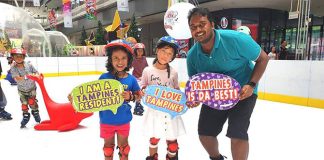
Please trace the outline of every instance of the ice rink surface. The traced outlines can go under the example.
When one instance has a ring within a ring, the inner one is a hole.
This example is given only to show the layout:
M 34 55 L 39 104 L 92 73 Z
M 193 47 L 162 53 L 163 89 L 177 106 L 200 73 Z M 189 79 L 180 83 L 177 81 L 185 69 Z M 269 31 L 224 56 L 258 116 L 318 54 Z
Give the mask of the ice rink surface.
M 306 107 L 261 100 L 258 100 L 251 119 L 251 123 L 249 131 L 250 141 L 250 149 L 249 160 L 324 160 L 324 154 L 323 150 L 324 144 L 324 110 L 320 109 Z M 11 86 L 8 81 L 1 80 L 1 84 L 7 98 L 8 103 L 5 109 L 13 115 L 13 120 L 9 121 L 0 120 L 0 160 L 104 160 L 102 149 L 103 145 L 103 141 L 99 136 L 99 118 L 98 113 L 82 121 L 78 129 L 68 132 L 46 131 L 37 131 L 32 127 L 36 124 L 32 116 L 30 121 L 25 129 L 20 129 L 20 122 L 22 118 L 21 106 L 16 86 Z M 187 133 L 178 139 L 179 145 L 179 160 L 209 160 L 208 156 L 201 145 L 198 138 L 197 131 L 197 125 L 200 107 L 188 110 L 182 117 L 184 121 Z M 82 76 L 66 77 L 44 78 L 45 86 L 50 97 L 55 101 L 59 103 L 63 103 L 67 102 L 67 95 L 76 86 L 82 83 L 98 79 L 98 75 L 93 76 Z M 131 122 L 131 128 L 129 140 L 131 151 L 129 157 L 130 160 L 144 160 L 148 154 L 149 138 L 142 135 L 142 129 L 143 117 L 135 116 Z M 227 125 L 225 125 L 222 132 L 218 137 L 219 141 L 221 154 L 227 156 L 228 160 L 232 160 L 230 149 L 230 139 L 225 136 Z M 41 92 L 38 87 L 37 94 L 37 98 L 39 102 L 40 114 L 43 121 L 48 119 L 47 111 L 44 104 Z M 161 139 L 159 146 L 159 159 L 165 159 L 166 149 L 165 139 Z M 115 160 L 120 159 L 116 157 L 118 149 L 115 153 Z

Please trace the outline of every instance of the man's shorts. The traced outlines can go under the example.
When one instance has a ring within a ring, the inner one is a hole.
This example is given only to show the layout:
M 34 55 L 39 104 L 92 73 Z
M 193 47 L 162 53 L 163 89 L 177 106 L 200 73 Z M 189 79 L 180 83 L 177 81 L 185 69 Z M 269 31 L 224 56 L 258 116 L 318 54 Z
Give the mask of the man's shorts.
M 116 132 L 119 135 L 121 135 L 125 137 L 128 137 L 129 135 L 130 127 L 130 123 L 126 123 L 128 124 L 118 125 L 112 125 L 104 124 L 100 124 L 100 137 L 103 138 L 110 138 L 114 136 Z
M 228 118 L 228 127 L 226 136 L 230 138 L 235 138 L 239 139 L 248 140 L 248 134 L 247 132 L 249 127 L 251 114 L 252 114 L 256 101 L 258 95 L 252 94 L 253 95 L 243 100 L 238 102 L 234 107 L 228 110 L 219 110 L 211 108 L 203 104 L 201 108 L 200 117 L 199 115 L 198 131 L 199 135 L 204 136 L 211 136 L 216 137 L 222 130 L 224 123 Z

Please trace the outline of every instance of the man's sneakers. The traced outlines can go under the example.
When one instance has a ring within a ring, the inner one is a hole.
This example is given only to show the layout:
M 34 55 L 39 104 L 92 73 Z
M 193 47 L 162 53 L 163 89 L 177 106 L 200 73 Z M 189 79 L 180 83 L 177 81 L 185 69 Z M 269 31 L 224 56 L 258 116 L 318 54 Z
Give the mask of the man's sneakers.
M 210 160 L 224 160 L 228 158 L 222 155 L 219 155 L 221 156 L 214 158 L 216 157 L 210 157 Z

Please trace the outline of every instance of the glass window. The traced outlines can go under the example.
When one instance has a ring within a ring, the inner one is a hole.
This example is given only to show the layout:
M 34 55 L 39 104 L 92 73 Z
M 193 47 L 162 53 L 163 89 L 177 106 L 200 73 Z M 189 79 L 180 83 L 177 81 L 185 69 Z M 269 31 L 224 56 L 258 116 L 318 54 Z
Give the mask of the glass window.
M 310 43 L 310 59 L 313 60 L 320 60 L 322 58 L 321 55 L 320 50 L 321 38 L 320 36 L 321 26 L 313 26 L 312 29 L 312 33 Z
M 283 40 L 283 29 L 279 29 L 275 28 L 271 30 L 270 37 L 270 46 L 277 46 L 275 47 L 279 49 L 281 44 L 280 45 L 282 38 Z M 288 40 L 287 43 L 289 44 Z
M 270 43 L 269 36 L 269 27 L 262 27 L 261 30 L 261 48 L 268 53 L 270 52 L 270 46 L 269 41 Z
M 321 56 L 320 60 L 324 60 L 324 39 L 322 36 L 321 41 L 322 43 L 320 49 L 321 47 L 321 53 L 320 58 Z
M 286 34 L 285 39 L 287 42 L 287 48 L 291 54 L 292 53 L 295 52 L 296 40 L 297 32 L 297 28 L 290 28 L 286 29 Z

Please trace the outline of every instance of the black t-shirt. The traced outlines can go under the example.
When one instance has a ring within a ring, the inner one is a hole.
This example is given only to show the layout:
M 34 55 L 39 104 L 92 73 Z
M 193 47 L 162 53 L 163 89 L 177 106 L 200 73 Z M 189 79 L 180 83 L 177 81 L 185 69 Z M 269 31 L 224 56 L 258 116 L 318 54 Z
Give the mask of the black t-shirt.
M 279 60 L 286 60 L 287 58 L 288 52 L 287 48 L 280 47 Z

